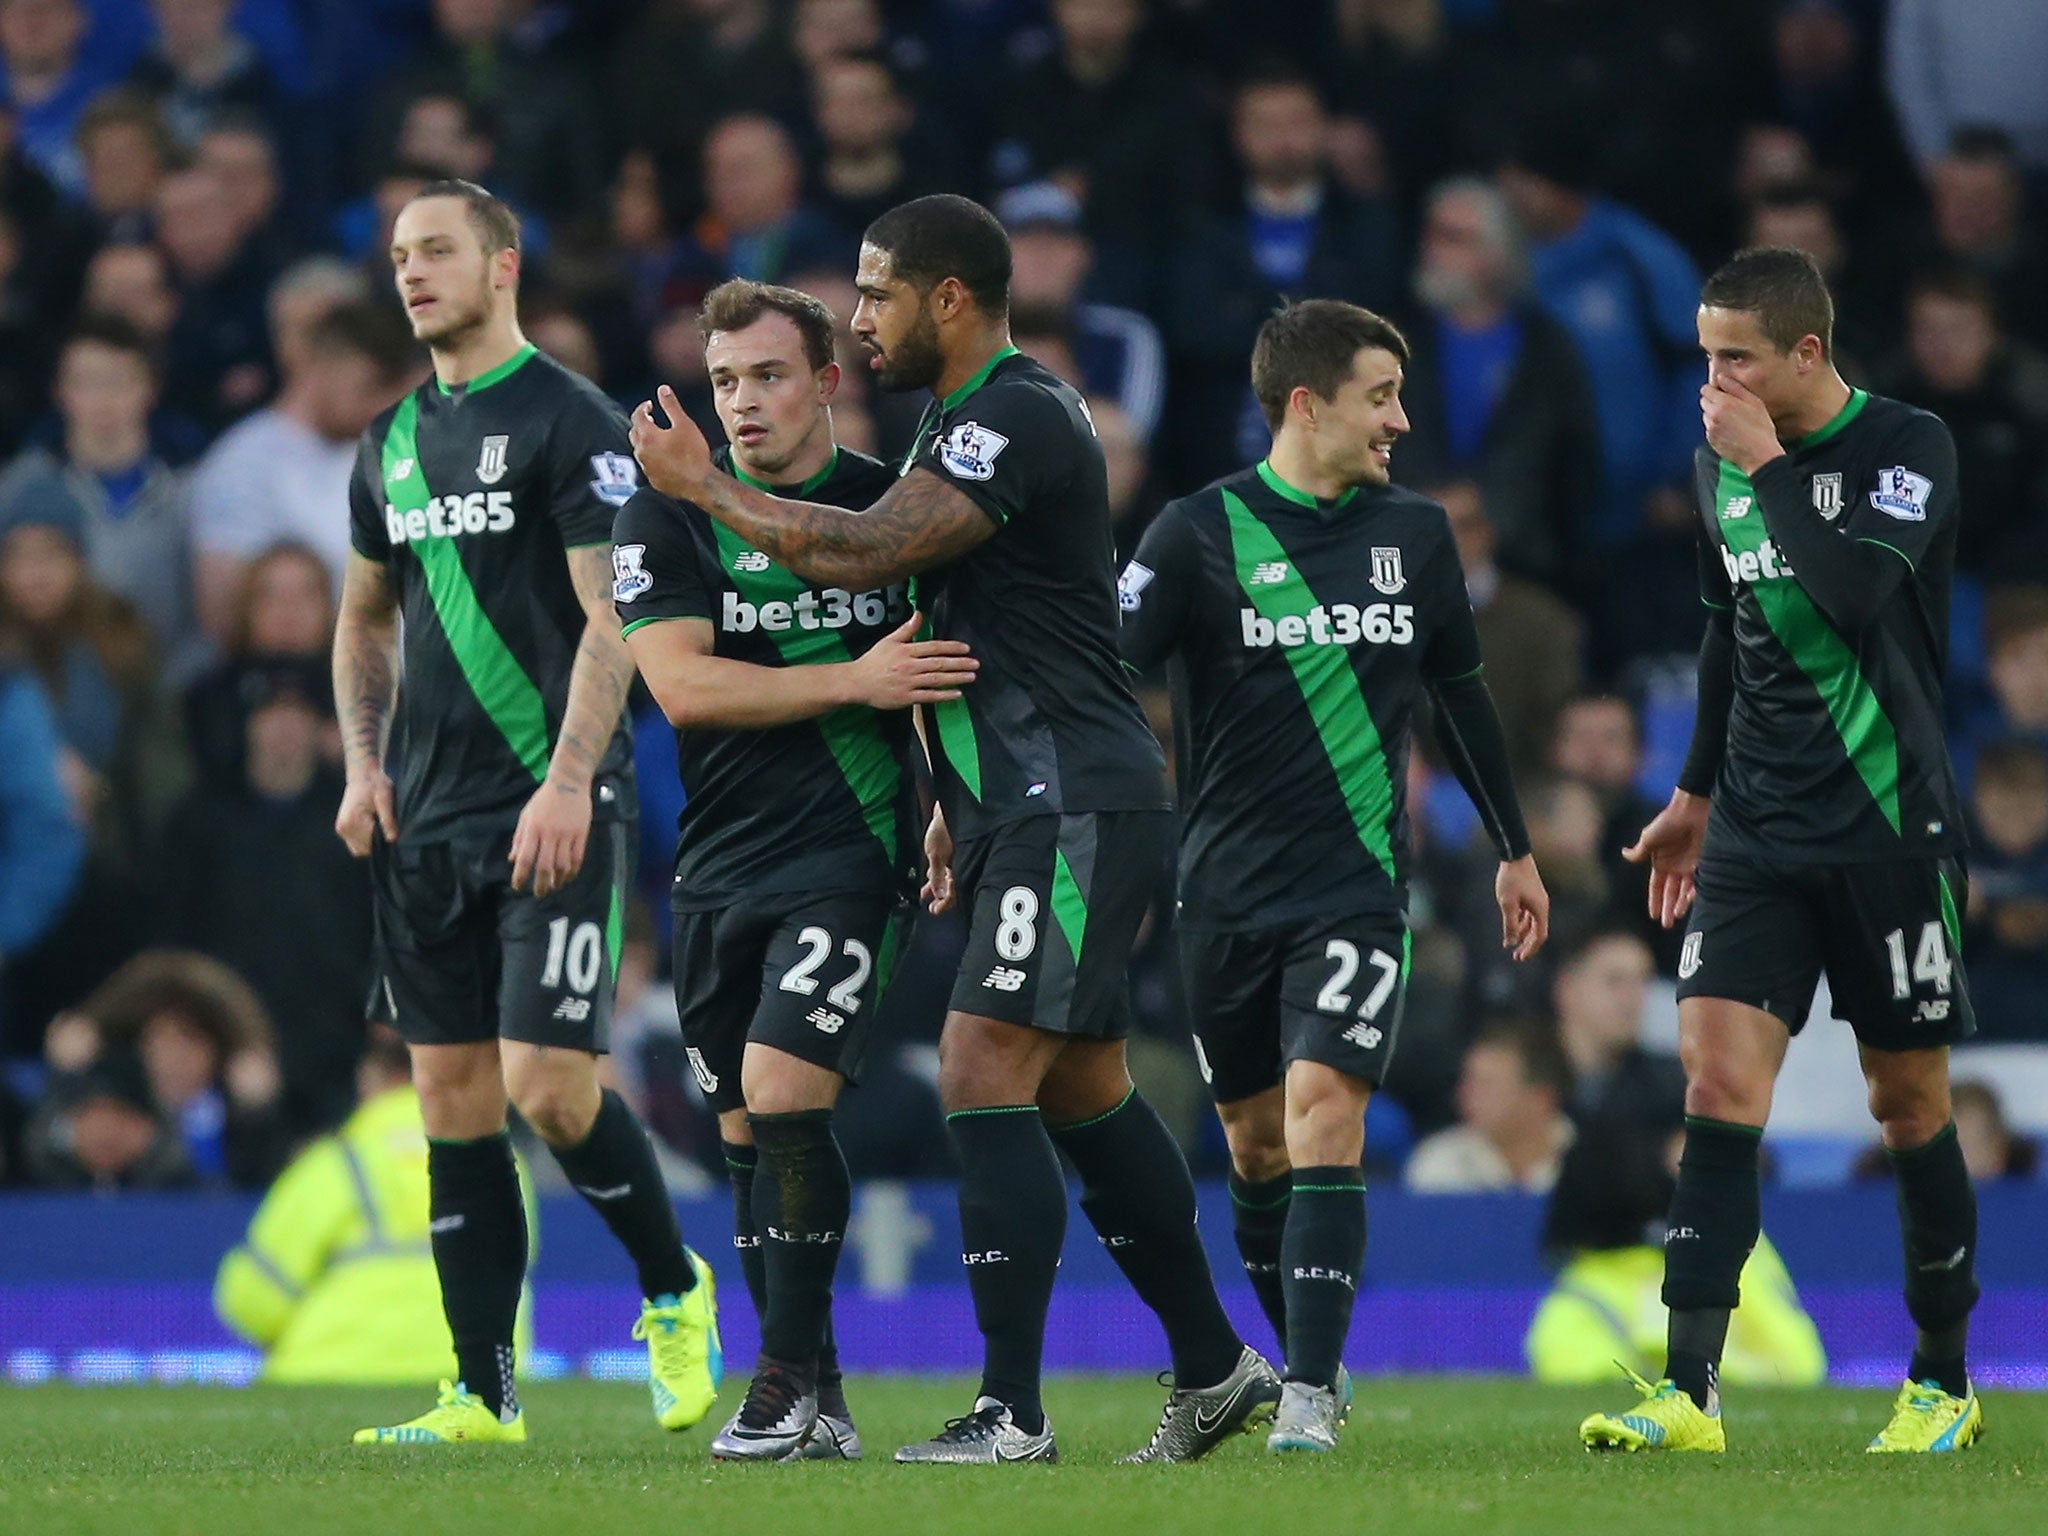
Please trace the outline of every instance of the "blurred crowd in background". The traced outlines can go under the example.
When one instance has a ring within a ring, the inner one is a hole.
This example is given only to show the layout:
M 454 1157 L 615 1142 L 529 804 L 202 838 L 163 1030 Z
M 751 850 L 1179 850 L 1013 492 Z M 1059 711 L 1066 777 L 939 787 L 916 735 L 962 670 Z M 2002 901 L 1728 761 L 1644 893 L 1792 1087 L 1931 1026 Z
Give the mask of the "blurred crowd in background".
M 1426 1190 L 1548 1188 L 1582 1124 L 1632 1124 L 1654 1146 L 1683 1111 L 1668 1001 L 1676 944 L 1643 918 L 1643 876 L 1619 854 L 1667 793 L 1690 732 L 1698 610 L 1688 469 L 1699 435 L 1694 314 L 1700 273 L 1751 242 L 1810 250 L 1838 294 L 1837 355 L 1849 380 L 1939 412 L 1956 436 L 1964 485 L 1948 704 L 1974 825 L 1965 955 L 1986 1039 L 2048 1043 L 2048 7 L 2037 0 L 383 0 L 379 0 L 0 0 L 0 1056 L 0 1182 L 80 1189 L 264 1186 L 297 1147 L 351 1111 L 370 979 L 367 882 L 331 832 L 342 779 L 327 659 L 356 435 L 425 370 L 391 294 L 385 240 L 397 207 L 430 178 L 465 176 L 508 196 L 526 221 L 522 313 L 530 338 L 630 406 L 667 380 L 713 431 L 694 305 L 734 274 L 807 288 L 847 318 L 861 230 L 891 204 L 940 189 L 984 198 L 1013 233 L 1017 344 L 1087 391 L 1106 454 L 1122 553 L 1163 503 L 1264 453 L 1246 365 L 1254 330 L 1283 295 L 1349 298 L 1398 317 L 1414 349 L 1395 477 L 1442 500 L 1453 522 L 1556 922 L 1551 950 L 1520 968 L 1499 951 L 1490 852 L 1456 786 L 1419 754 L 1408 779 L 1418 858 L 1414 983 L 1389 1092 L 1375 1108 L 1368 1161 Z M 643 875 L 620 984 L 616 1071 L 667 1143 L 679 1185 L 716 1166 L 716 1132 L 685 1071 L 665 975 L 666 879 L 679 800 L 667 727 L 638 700 Z M 857 1176 L 942 1174 L 949 1163 L 931 1079 L 958 925 L 928 920 L 886 1004 L 885 1046 L 840 1127 Z M 1134 1068 L 1209 1173 L 1224 1156 L 1187 1041 L 1165 884 L 1136 968 Z M 834 417 L 842 443 L 901 454 L 924 401 L 878 394 L 849 344 Z M 2006 1129 L 1995 1092 L 1973 1087 L 1957 1104 L 1979 1177 L 2030 1176 L 2034 1149 Z

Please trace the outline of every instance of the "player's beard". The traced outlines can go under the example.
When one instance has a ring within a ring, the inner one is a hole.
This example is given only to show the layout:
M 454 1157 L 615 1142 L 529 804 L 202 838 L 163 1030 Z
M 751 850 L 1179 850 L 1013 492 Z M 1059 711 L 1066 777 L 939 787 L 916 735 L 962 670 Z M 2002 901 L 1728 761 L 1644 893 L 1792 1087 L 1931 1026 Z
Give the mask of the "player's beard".
M 441 312 L 423 328 L 415 328 L 416 339 L 435 351 L 456 351 L 466 339 L 491 320 L 492 296 L 487 279 L 481 280 L 467 303 L 459 303 L 455 298 L 443 298 L 438 306 Z
M 886 392 L 901 393 L 934 388 L 943 374 L 944 358 L 936 322 L 928 310 L 921 310 L 916 324 L 894 347 L 881 354 L 882 363 L 875 376 L 878 386 Z

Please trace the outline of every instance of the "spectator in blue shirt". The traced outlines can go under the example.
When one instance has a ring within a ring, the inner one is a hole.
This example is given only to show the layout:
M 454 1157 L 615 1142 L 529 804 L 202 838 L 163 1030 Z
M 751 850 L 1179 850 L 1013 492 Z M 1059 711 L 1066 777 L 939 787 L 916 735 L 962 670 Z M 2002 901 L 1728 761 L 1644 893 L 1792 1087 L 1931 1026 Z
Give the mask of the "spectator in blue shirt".
M 19 141 L 28 158 L 65 192 L 81 198 L 85 191 L 84 167 L 74 138 L 79 121 L 94 96 L 118 76 L 82 50 L 90 18 L 80 0 L 0 0 L 0 97 L 11 98 L 18 116 Z
M 1146 440 L 1157 426 L 1164 398 L 1164 353 L 1159 333 L 1149 318 L 1132 308 L 1084 300 L 1095 261 L 1095 246 L 1082 227 L 1082 203 L 1071 191 L 1051 181 L 1013 188 L 999 199 L 996 211 L 1011 235 L 1013 267 L 1011 293 L 1016 308 L 1055 314 L 1068 335 L 1080 377 L 1071 381 L 1086 394 L 1115 400 Z
M 1531 235 L 1531 269 L 1537 298 L 1570 331 L 1590 375 L 1601 428 L 1605 488 L 1590 528 L 1594 545 L 1609 549 L 1634 542 L 1644 530 L 1646 506 L 1652 494 L 1684 483 L 1699 434 L 1696 393 L 1705 372 L 1697 350 L 1695 320 L 1701 275 L 1673 238 L 1634 211 L 1592 191 L 1588 179 L 1595 162 L 1594 124 L 1559 124 L 1523 135 L 1500 168 L 1498 184 Z
M 0 963 L 32 946 L 53 925 L 71 896 L 86 846 L 82 830 L 74 820 L 58 771 L 58 736 L 47 698 L 32 676 L 14 664 L 0 663 L 0 740 L 7 744 L 0 756 Z
M 1600 492 L 1600 438 L 1590 383 L 1570 334 L 1528 295 L 1526 241 L 1503 196 L 1486 181 L 1464 178 L 1439 185 L 1428 198 L 1414 290 L 1425 314 L 1404 329 L 1412 351 L 1403 398 L 1412 425 L 1398 452 L 1404 482 L 1421 486 L 1467 478 L 1479 483 L 1503 568 L 1555 586 L 1564 585 Z

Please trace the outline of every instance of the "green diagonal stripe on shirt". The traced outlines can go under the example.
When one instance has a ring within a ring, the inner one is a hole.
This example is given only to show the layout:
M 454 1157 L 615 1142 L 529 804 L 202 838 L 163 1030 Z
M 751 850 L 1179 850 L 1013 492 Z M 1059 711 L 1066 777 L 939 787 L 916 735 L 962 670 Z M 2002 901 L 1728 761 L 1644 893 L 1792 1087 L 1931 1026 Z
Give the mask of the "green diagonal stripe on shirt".
M 1398 879 L 1391 835 L 1394 795 L 1382 743 L 1344 646 L 1306 643 L 1280 648 L 1292 670 L 1360 841 L 1393 882 Z M 1248 601 L 1269 621 L 1308 615 L 1318 602 L 1288 551 L 1240 498 L 1225 490 L 1223 496 L 1239 583 Z M 1260 566 L 1284 568 L 1284 578 L 1277 582 L 1251 580 Z
M 1848 644 L 1793 577 L 1763 578 L 1748 585 L 1774 635 L 1820 696 L 1852 764 L 1895 834 L 1902 829 L 1899 793 L 1901 774 L 1897 733 Z M 1737 554 L 1759 552 L 1768 535 L 1749 475 L 1725 460 L 1720 464 L 1715 510 L 1726 544 Z M 1726 516 L 1732 498 L 1749 497 L 1751 504 L 1739 517 Z
M 876 711 L 862 705 L 836 707 L 814 721 L 867 825 L 893 863 L 903 842 L 898 815 L 903 768 L 884 737 Z M 757 611 L 776 601 L 793 607 L 809 588 L 792 572 L 771 562 L 759 570 L 740 568 L 757 564 L 761 553 L 729 529 L 713 523 L 721 567 Z M 847 662 L 854 659 L 841 630 L 824 627 L 822 613 L 818 627 L 805 629 L 793 615 L 790 628 L 764 632 L 777 647 L 787 665 Z
M 545 778 L 550 758 L 549 734 L 544 699 L 486 613 L 464 567 L 454 538 L 429 536 L 409 544 L 424 574 L 428 595 L 446 639 L 471 690 L 512 750 L 538 783 Z M 431 497 L 417 447 L 417 398 L 409 394 L 401 403 L 386 436 L 381 457 L 386 496 L 392 507 L 402 514 L 424 508 Z M 402 479 L 394 476 L 395 467 L 409 460 L 412 467 Z

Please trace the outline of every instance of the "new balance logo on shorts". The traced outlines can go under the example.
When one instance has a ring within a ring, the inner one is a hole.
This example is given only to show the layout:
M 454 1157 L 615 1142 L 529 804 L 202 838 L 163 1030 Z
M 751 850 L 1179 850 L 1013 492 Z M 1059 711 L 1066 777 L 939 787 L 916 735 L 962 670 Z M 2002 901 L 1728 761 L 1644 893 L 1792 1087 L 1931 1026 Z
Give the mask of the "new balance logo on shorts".
M 991 988 L 1008 993 L 1014 993 L 1020 991 L 1028 979 L 1028 973 L 1023 970 L 998 966 L 991 971 L 982 984 L 986 988 Z
M 570 996 L 564 996 L 553 1011 L 553 1018 L 578 1023 L 585 1022 L 590 1015 L 592 1004 L 590 999 Z
M 1342 1039 L 1368 1050 L 1376 1048 L 1384 1038 L 1383 1033 L 1378 1027 L 1362 1023 L 1354 1024 L 1342 1033 Z
M 822 1032 L 835 1035 L 845 1024 L 845 1017 L 821 1006 L 812 1010 L 806 1017 L 807 1022 L 814 1024 Z

